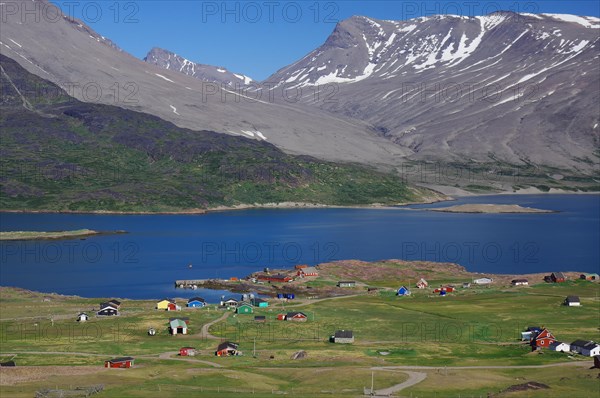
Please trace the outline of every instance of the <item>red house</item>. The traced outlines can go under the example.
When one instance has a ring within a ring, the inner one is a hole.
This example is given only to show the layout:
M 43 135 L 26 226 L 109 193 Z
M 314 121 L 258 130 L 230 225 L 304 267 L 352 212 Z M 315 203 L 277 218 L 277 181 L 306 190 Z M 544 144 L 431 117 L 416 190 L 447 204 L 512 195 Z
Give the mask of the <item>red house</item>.
M 196 349 L 193 347 L 182 347 L 181 349 L 180 347 L 179 354 L 181 356 L 195 356 L 196 354 Z
M 262 274 L 257 277 L 257 280 L 263 281 L 284 283 L 292 281 L 292 278 L 286 275 L 281 274 L 271 275 Z
M 132 357 L 121 357 L 105 361 L 105 367 L 108 368 L 129 368 L 133 367 L 134 363 L 134 358 Z
M 277 316 L 277 320 L 284 320 L 286 319 L 286 315 L 284 314 L 278 314 Z
M 555 283 L 561 283 L 566 281 L 566 276 L 561 272 L 553 272 L 550 276 L 551 280 Z
M 304 322 L 307 321 L 307 315 L 301 312 L 289 312 L 285 315 L 285 319 L 288 321 Z
M 434 293 L 447 292 L 452 292 L 454 291 L 454 287 L 452 286 L 443 286 L 445 287 L 436 288 L 434 291 Z
M 532 340 L 536 347 L 547 348 L 551 345 L 550 344 L 556 341 L 555 337 L 553 335 L 548 329 L 545 328 L 536 336 Z

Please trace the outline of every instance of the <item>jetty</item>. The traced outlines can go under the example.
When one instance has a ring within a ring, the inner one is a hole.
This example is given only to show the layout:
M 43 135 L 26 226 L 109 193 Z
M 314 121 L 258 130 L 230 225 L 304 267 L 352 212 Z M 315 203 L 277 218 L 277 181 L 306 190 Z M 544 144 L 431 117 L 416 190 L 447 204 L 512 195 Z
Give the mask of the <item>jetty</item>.
M 201 286 L 205 285 L 209 280 L 205 279 L 199 279 L 197 280 L 176 280 L 175 282 L 175 286 L 176 288 L 187 289 L 196 289 Z

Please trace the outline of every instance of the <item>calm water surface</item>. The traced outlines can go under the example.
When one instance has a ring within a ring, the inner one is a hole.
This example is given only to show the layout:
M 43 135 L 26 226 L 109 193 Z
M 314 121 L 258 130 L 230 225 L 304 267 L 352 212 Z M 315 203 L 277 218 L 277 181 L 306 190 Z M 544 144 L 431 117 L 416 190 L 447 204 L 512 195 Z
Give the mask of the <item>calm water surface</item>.
M 391 258 L 456 262 L 475 272 L 522 273 L 568 270 L 598 272 L 600 267 L 600 195 L 498 195 L 462 199 L 455 201 L 388 210 L 374 209 L 289 209 L 232 211 L 202 215 L 85 215 L 63 214 L 0 214 L 0 230 L 33 230 L 46 231 L 88 228 L 96 230 L 127 230 L 129 234 L 91 237 L 85 240 L 0 242 L 0 284 L 42 291 L 96 297 L 154 298 L 164 296 L 188 297 L 199 294 L 211 301 L 216 301 L 223 292 L 175 290 L 172 283 L 177 279 L 242 277 L 258 269 L 288 267 L 301 263 L 313 264 L 342 259 L 378 260 Z M 463 214 L 430 212 L 423 209 L 465 203 L 487 203 L 512 204 L 561 211 L 554 214 Z

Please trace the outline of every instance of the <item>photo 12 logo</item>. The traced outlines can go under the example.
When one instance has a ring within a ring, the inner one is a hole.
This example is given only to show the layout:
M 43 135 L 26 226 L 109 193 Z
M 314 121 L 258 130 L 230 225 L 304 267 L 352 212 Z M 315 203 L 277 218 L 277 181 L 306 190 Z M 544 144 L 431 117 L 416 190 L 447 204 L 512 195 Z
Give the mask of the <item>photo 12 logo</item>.
M 2 264 L 54 264 L 58 263 L 79 264 L 105 264 L 111 262 L 117 264 L 134 264 L 139 262 L 138 254 L 139 252 L 139 245 L 134 242 L 126 242 L 122 243 L 116 242 L 105 246 L 95 242 L 84 242 L 86 243 L 68 241 L 60 242 L 36 242 L 16 241 L 14 242 L 3 242 L 0 246 L 0 259 Z
M 202 23 L 214 22 L 217 21 L 223 23 L 275 23 L 279 22 L 296 23 L 306 20 L 316 23 L 330 23 L 334 24 L 340 21 L 338 19 L 339 5 L 335 2 L 322 2 L 318 1 L 294 2 L 264 1 L 260 2 L 254 1 L 203 1 L 201 5 L 201 19 Z
M 132 1 L 123 2 L 119 1 L 58 1 L 54 2 L 44 1 L 4 1 L 0 3 L 0 20 L 4 23 L 15 20 L 23 24 L 30 23 L 56 23 L 60 21 L 64 18 L 74 21 L 81 21 L 87 24 L 92 24 L 97 23 L 104 19 L 108 20 L 114 23 L 125 23 L 130 24 L 139 22 L 140 3 Z
M 394 2 L 389 2 L 394 5 L 390 8 L 400 15 L 394 15 L 392 19 L 409 19 L 439 15 L 454 15 L 466 17 L 472 17 L 478 15 L 487 15 L 495 12 L 504 11 L 510 11 L 516 13 L 538 13 L 540 9 L 538 2 L 526 1 L 514 1 L 507 4 L 506 2 L 484 1 L 398 1 Z

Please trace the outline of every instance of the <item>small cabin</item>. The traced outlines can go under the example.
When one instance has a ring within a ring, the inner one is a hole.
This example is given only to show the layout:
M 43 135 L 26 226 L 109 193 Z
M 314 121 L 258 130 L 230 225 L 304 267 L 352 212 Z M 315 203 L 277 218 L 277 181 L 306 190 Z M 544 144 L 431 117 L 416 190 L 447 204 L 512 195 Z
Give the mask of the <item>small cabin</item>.
M 339 330 L 335 332 L 333 336 L 331 336 L 331 340 L 333 343 L 350 344 L 354 342 L 354 336 L 352 330 Z
M 219 303 L 222 307 L 233 308 L 237 307 L 239 303 L 238 300 L 237 300 L 233 298 L 228 298 L 227 300 L 223 300 Z
M 411 294 L 410 290 L 405 286 L 401 286 L 397 291 L 397 296 L 407 296 Z
M 423 278 L 422 278 L 416 283 L 416 287 L 420 289 L 424 289 L 428 287 L 428 282 Z
M 479 278 L 474 280 L 473 283 L 477 284 L 478 285 L 487 285 L 492 283 L 493 281 L 493 279 L 492 278 L 484 277 L 483 278 Z
M 219 344 L 215 353 L 215 355 L 220 357 L 227 356 L 233 356 L 240 355 L 241 353 L 238 349 L 239 345 L 236 343 L 228 342 L 224 342 L 220 344 Z
M 239 314 L 252 314 L 253 312 L 253 308 L 251 305 L 244 303 L 236 308 L 236 313 Z
M 118 357 L 120 358 L 116 358 L 105 361 L 105 367 L 108 368 L 130 368 L 134 366 L 134 358 L 132 357 Z
M 600 345 L 592 341 L 578 340 L 572 342 L 570 346 L 572 351 L 576 352 L 582 355 L 592 357 L 600 355 Z
M 115 299 L 110 299 L 112 300 L 108 301 L 109 304 L 113 304 L 117 309 L 120 309 L 121 306 L 121 302 Z
M 551 281 L 555 283 L 560 283 L 565 282 L 567 278 L 566 277 L 562 272 L 553 272 L 550 276 Z
M 84 314 L 83 312 L 78 315 L 77 320 L 79 322 L 86 322 L 89 318 L 89 317 L 85 312 Z
M 99 312 L 98 310 L 97 312 L 97 316 L 115 316 L 119 315 L 118 308 L 113 304 L 105 303 L 101 303 Z
M 179 351 L 179 356 L 195 356 L 197 353 L 196 348 L 192 347 L 181 347 Z
M 511 281 L 511 285 L 516 286 L 527 286 L 529 285 L 528 280 L 529 279 L 525 279 L 521 278 L 523 279 L 515 279 Z
M 170 334 L 175 335 L 179 334 L 183 334 L 183 335 L 187 334 L 188 324 L 184 321 L 186 320 L 178 319 L 174 319 L 169 322 L 169 326 Z
M 581 279 L 589 281 L 596 281 L 600 280 L 600 278 L 598 274 L 596 273 L 585 273 L 580 275 L 580 279 Z
M 181 310 L 181 307 L 177 305 L 175 301 L 171 299 L 163 299 L 157 303 L 155 308 L 159 310 L 174 311 Z
M 258 298 L 255 298 L 251 300 L 252 303 L 255 307 L 264 308 L 268 307 L 268 302 L 262 299 Z
M 300 322 L 304 322 L 308 319 L 307 315 L 302 312 L 288 312 L 285 316 L 285 320 L 290 321 Z
M 338 281 L 337 285 L 335 286 L 342 288 L 352 288 L 356 286 L 356 282 L 354 281 Z
M 258 316 L 254 316 L 254 321 L 257 322 L 262 323 L 266 322 L 266 316 L 262 315 L 256 315 Z
M 187 307 L 192 308 L 200 308 L 205 306 L 206 304 L 205 300 L 203 298 L 199 297 L 194 297 L 189 299 L 188 298 Z
M 566 343 L 557 341 L 550 343 L 549 348 L 550 349 L 554 351 L 561 352 L 570 352 L 570 345 Z
M 302 277 L 316 277 L 319 275 L 318 270 L 314 267 L 306 267 L 299 269 L 297 272 L 297 276 Z
M 570 295 L 565 298 L 564 303 L 567 306 L 580 306 L 581 304 L 580 299 L 578 296 Z

